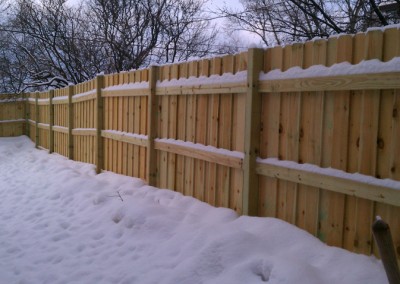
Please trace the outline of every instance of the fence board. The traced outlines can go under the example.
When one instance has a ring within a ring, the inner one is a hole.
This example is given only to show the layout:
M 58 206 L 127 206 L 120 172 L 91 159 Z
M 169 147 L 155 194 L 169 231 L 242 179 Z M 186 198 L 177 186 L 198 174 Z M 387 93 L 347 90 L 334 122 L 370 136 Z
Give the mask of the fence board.
M 281 93 L 270 93 L 268 94 L 263 94 L 261 123 L 262 127 L 260 133 L 261 137 L 260 144 L 260 154 L 262 158 L 271 157 L 279 158 L 279 139 L 281 130 L 282 130 L 280 122 L 281 98 Z M 278 180 L 279 179 L 261 176 L 260 179 L 260 216 L 277 217 L 278 195 Z M 263 72 L 268 72 L 275 69 L 282 69 L 282 58 L 283 50 L 281 46 L 277 46 L 266 50 L 264 57 L 266 60 L 266 66 Z
M 243 134 L 245 131 L 245 111 L 244 109 L 246 101 L 246 93 L 236 95 L 232 95 L 232 119 L 231 150 L 240 152 L 244 152 L 244 146 L 245 140 Z M 243 176 L 243 171 L 235 168 L 231 168 L 230 194 L 229 207 L 236 211 L 238 214 L 242 214 L 243 210 L 243 203 L 242 205 L 243 195 L 242 184 L 244 183 Z M 242 72 L 245 65 L 247 69 L 247 53 L 242 53 L 234 56 L 233 60 L 234 68 L 234 72 Z
M 378 147 L 377 167 L 376 172 L 378 178 L 391 178 L 398 180 L 400 175 L 395 176 L 396 167 L 399 163 L 400 159 L 400 152 L 398 151 L 400 140 L 400 132 L 397 112 L 400 108 L 399 99 L 399 90 L 384 90 L 381 95 L 380 108 L 380 116 L 378 134 L 378 139 L 377 143 Z M 391 230 L 394 244 L 397 251 L 397 257 L 400 258 L 400 221 L 398 217 L 400 214 L 400 208 L 393 206 L 376 202 L 375 207 L 375 215 L 379 216 L 391 224 Z M 382 60 L 386 62 L 390 60 L 394 57 L 400 56 L 400 30 L 396 28 L 385 29 L 383 36 L 383 51 Z M 379 256 L 379 251 L 374 242 L 373 251 L 376 256 Z

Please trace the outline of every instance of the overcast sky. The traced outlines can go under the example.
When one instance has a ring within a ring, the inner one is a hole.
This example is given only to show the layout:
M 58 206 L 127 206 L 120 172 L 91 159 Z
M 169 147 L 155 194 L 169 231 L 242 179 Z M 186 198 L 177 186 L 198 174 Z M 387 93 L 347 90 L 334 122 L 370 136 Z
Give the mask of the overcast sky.
M 208 5 L 207 5 L 209 10 L 213 12 L 218 10 L 218 8 L 223 8 L 221 7 L 227 6 L 235 10 L 240 9 L 242 6 L 239 0 L 209 0 Z M 243 46 L 246 47 L 250 45 L 257 45 L 260 41 L 257 37 L 247 32 L 240 32 L 237 38 L 244 42 L 240 43 L 239 44 L 238 42 L 239 46 Z M 223 25 L 223 19 L 218 20 L 219 25 Z

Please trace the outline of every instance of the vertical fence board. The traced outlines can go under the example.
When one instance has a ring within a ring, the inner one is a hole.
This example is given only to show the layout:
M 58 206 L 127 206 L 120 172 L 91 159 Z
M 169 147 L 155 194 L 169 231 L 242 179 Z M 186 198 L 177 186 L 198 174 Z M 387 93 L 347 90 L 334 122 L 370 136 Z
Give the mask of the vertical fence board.
M 377 144 L 378 148 L 377 165 L 376 174 L 378 178 L 391 178 L 399 181 L 400 174 L 395 175 L 396 169 L 396 164 L 398 165 L 400 158 L 399 146 L 400 140 L 400 133 L 398 113 L 400 109 L 400 94 L 398 90 L 385 90 L 381 92 L 380 111 L 380 115 Z M 375 206 L 375 215 L 379 216 L 389 224 L 392 234 L 394 245 L 396 249 L 397 257 L 400 260 L 400 207 L 397 207 L 377 202 Z M 382 60 L 386 62 L 390 60 L 394 57 L 400 56 L 400 29 L 396 28 L 389 28 L 384 31 L 383 38 L 383 51 Z M 374 244 L 373 251 L 376 256 L 379 256 L 379 249 Z
M 380 91 L 376 91 L 364 91 L 362 98 L 362 108 L 360 141 L 359 172 L 363 174 L 375 176 L 376 174 L 377 146 L 378 125 L 380 96 Z M 359 198 L 357 201 L 357 220 L 356 227 L 355 250 L 357 252 L 369 254 L 371 250 L 373 240 L 371 230 L 374 212 L 374 203 L 375 202 Z M 382 55 L 382 43 L 383 35 L 381 31 L 375 30 L 367 32 L 366 41 L 365 59 L 381 59 Z
M 148 98 L 144 96 L 142 96 L 141 98 L 140 96 L 141 104 L 141 112 L 140 127 L 139 134 L 148 135 L 149 131 L 148 126 Z M 147 172 L 146 173 L 147 165 L 147 151 L 151 151 L 149 150 L 148 150 L 144 147 L 139 147 L 140 162 L 139 163 L 139 178 L 144 179 L 146 178 Z M 147 70 L 142 70 L 141 69 L 140 74 L 141 81 L 150 82 L 149 71 Z M 157 116 L 159 115 L 158 113 Z
M 299 93 L 282 93 L 281 112 L 281 134 L 279 150 L 280 148 L 280 159 L 298 162 L 299 121 L 298 116 L 299 116 L 300 98 Z M 290 223 L 295 223 L 294 213 L 295 211 L 297 200 L 297 184 L 289 181 L 281 181 L 279 186 L 278 197 L 279 206 L 278 207 L 278 217 Z M 302 67 L 302 62 L 303 56 L 296 58 L 296 53 L 302 53 L 302 50 L 299 44 L 291 46 L 287 46 L 283 48 L 283 70 L 286 70 L 292 67 L 298 66 Z
M 352 91 L 350 99 L 351 111 L 350 109 L 349 140 L 348 163 L 348 172 L 353 173 L 358 172 L 358 162 L 360 139 L 361 111 L 362 113 L 362 91 Z M 356 222 L 357 202 L 357 198 L 352 196 L 347 196 L 346 200 L 345 221 L 345 230 L 343 238 L 343 244 L 345 249 L 353 250 L 355 242 Z M 355 35 L 353 42 L 353 64 L 357 64 L 363 59 L 365 47 L 365 33 Z
M 172 139 L 177 139 L 177 121 L 179 121 L 179 117 L 177 116 L 178 98 L 177 96 L 169 96 L 169 104 L 168 127 L 168 137 Z M 167 160 L 168 158 L 167 165 L 168 171 L 167 175 L 168 177 L 167 184 L 167 188 L 174 190 L 176 189 L 176 154 L 172 153 L 168 153 Z M 176 66 L 168 66 L 168 75 L 165 77 L 169 79 L 178 77 L 178 68 L 173 68 Z
M 232 135 L 231 150 L 235 151 L 244 152 L 244 141 L 243 137 L 245 132 L 245 112 L 246 94 L 233 94 L 232 113 Z M 242 214 L 242 210 L 243 186 L 243 173 L 242 169 L 235 169 L 231 168 L 230 197 L 229 203 L 229 207 L 236 211 L 238 214 Z M 243 53 L 235 55 L 234 60 L 234 71 L 237 72 L 244 71 L 242 70 L 244 63 L 247 63 L 247 53 Z
M 218 134 L 219 138 L 218 137 L 219 142 L 218 147 L 231 150 L 232 148 L 232 120 L 233 98 L 232 94 L 222 94 L 220 97 L 220 119 L 219 121 L 220 125 Z M 229 167 L 217 165 L 218 169 L 219 176 L 217 182 L 217 205 L 224 207 L 229 207 L 229 201 L 231 194 L 231 185 L 230 183 L 231 171 Z M 227 55 L 222 58 L 222 74 L 227 73 L 235 73 L 234 58 L 232 55 Z
M 220 108 L 220 95 L 216 94 L 212 94 L 208 101 L 209 105 L 209 117 L 207 125 L 208 131 L 208 142 L 207 144 L 215 147 L 219 146 L 218 140 Z M 215 163 L 209 163 L 207 173 L 207 183 L 206 202 L 216 206 L 217 182 L 217 174 L 218 168 Z M 222 70 L 221 68 L 222 62 L 221 58 L 213 58 L 210 63 L 211 64 L 210 69 L 211 75 L 221 75 Z
M 168 138 L 169 136 L 168 132 L 169 128 L 169 120 L 168 118 L 170 110 L 169 109 L 169 96 L 158 96 L 158 109 L 160 110 L 160 114 L 158 126 L 158 132 L 160 138 Z M 157 185 L 158 187 L 165 188 L 167 187 L 168 179 L 169 179 L 168 172 L 168 153 L 164 151 L 159 151 L 158 156 L 158 171 L 159 177 Z M 161 81 L 170 79 L 168 78 L 169 70 L 169 66 L 164 66 L 160 68 L 159 80 Z
M 200 95 L 197 100 L 196 119 L 196 129 L 195 134 L 196 138 L 196 142 L 205 145 L 207 144 L 207 128 L 208 106 L 207 108 L 208 100 L 208 95 Z M 195 160 L 195 173 L 196 173 L 194 181 L 195 185 L 194 197 L 198 198 L 198 199 L 203 201 L 205 200 L 206 182 L 206 167 L 207 165 L 205 161 Z M 209 70 L 210 67 L 209 60 L 205 59 L 205 60 L 200 61 L 199 71 L 198 75 L 207 77 L 210 75 Z
M 262 158 L 279 158 L 279 150 L 280 134 L 282 130 L 280 118 L 281 106 L 281 93 L 270 93 L 268 94 L 263 94 L 262 119 L 262 126 L 260 148 L 261 152 L 260 153 Z M 278 192 L 279 184 L 278 179 L 267 177 L 260 177 L 260 216 L 276 217 L 278 209 Z M 265 54 L 266 60 L 266 66 L 264 70 L 266 72 L 276 69 L 282 69 L 283 59 L 283 48 L 278 46 L 267 50 Z

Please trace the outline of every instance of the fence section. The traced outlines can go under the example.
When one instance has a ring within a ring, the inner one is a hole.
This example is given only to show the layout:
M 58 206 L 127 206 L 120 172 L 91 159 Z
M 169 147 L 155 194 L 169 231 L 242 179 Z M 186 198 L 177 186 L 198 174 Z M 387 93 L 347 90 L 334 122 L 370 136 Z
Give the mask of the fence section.
M 148 78 L 148 69 L 142 70 L 106 75 L 104 79 L 104 88 L 102 95 L 104 102 L 104 129 L 101 134 L 104 139 L 104 169 L 125 175 L 146 179 L 146 174 L 147 137 L 148 133 L 147 126 L 149 85 Z
M 96 96 L 96 81 L 94 78 L 93 80 L 75 85 L 74 95 L 72 97 L 72 101 L 74 113 L 72 134 L 73 138 L 73 152 L 74 160 L 95 164 L 96 162 L 95 140 L 96 134 L 96 110 L 95 106 Z
M 274 82 L 267 80 L 261 86 L 263 104 L 260 159 L 274 158 L 295 162 L 290 174 L 285 165 L 266 160 L 266 164 L 259 164 L 260 184 L 259 215 L 278 217 L 307 230 L 329 244 L 339 246 L 354 251 L 368 254 L 372 252 L 377 253 L 370 228 L 374 219 L 378 215 L 390 222 L 397 249 L 400 257 L 400 207 L 399 199 L 376 188 L 367 190 L 368 184 L 342 184 L 339 179 L 333 179 L 333 192 L 329 180 L 330 176 L 311 176 L 309 171 L 301 171 L 301 164 L 306 163 L 339 170 L 349 173 L 358 173 L 379 179 L 389 179 L 400 181 L 400 159 L 399 144 L 400 132 L 398 112 L 400 99 L 399 87 L 400 81 L 399 70 L 390 74 L 386 73 L 379 73 L 379 66 L 385 66 L 379 62 L 369 61 L 374 59 L 387 62 L 387 66 L 399 64 L 400 50 L 400 32 L 398 28 L 392 28 L 384 31 L 377 30 L 354 36 L 348 35 L 283 47 L 278 47 L 265 51 L 266 63 L 264 67 L 266 74 L 275 68 L 285 71 L 292 67 L 306 68 L 317 65 L 329 67 L 335 64 L 340 64 L 330 69 L 320 67 L 316 69 L 319 74 L 305 71 L 290 79 L 292 75 L 290 71 L 275 76 Z M 321 77 L 328 71 L 334 74 L 329 77 Z M 354 66 L 347 66 L 341 62 L 350 62 Z M 359 192 L 363 187 L 367 192 Z
M 398 113 L 400 98 L 400 31 L 397 26 L 383 30 L 375 30 L 355 35 L 346 35 L 262 50 L 252 49 L 245 53 L 101 76 L 91 81 L 62 89 L 39 94 L 31 94 L 28 101 L 30 122 L 29 135 L 38 145 L 76 160 L 95 164 L 99 173 L 102 169 L 147 180 L 150 184 L 178 191 L 217 206 L 229 207 L 243 214 L 277 217 L 305 229 L 327 243 L 365 254 L 377 253 L 372 237 L 371 226 L 376 214 L 387 220 L 392 229 L 399 260 L 400 256 L 400 130 Z
M 158 156 L 158 171 L 157 186 L 164 188 L 169 188 L 205 201 L 213 205 L 229 207 L 242 213 L 242 190 L 243 178 L 241 163 L 234 164 L 225 157 L 216 153 L 209 153 L 202 151 L 200 145 L 207 145 L 211 149 L 225 149 L 227 154 L 236 151 L 242 153 L 244 149 L 245 95 L 243 87 L 238 91 L 228 87 L 223 90 L 220 88 L 206 87 L 210 80 L 242 80 L 235 83 L 243 85 L 246 76 L 237 76 L 247 68 L 247 53 L 237 55 L 165 66 L 159 69 L 159 81 L 156 88 L 156 92 L 159 114 L 157 129 L 158 138 L 155 143 Z M 232 78 L 220 76 L 228 72 Z M 184 142 L 176 144 L 177 140 Z
M 17 96 L 6 94 L 2 94 L 4 95 L 0 95 L 0 137 L 6 137 L 23 135 L 25 132 L 26 117 L 25 116 L 26 111 L 25 108 L 25 101 L 22 96 Z

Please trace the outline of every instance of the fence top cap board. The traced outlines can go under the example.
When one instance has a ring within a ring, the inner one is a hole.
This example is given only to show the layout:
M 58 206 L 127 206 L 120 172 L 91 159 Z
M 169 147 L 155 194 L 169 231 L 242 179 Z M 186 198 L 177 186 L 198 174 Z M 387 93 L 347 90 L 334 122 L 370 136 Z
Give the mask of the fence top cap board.
M 383 62 L 377 59 L 360 61 L 360 63 L 353 65 L 348 62 L 337 63 L 329 67 L 321 65 L 315 65 L 303 70 L 301 67 L 293 67 L 283 72 L 278 69 L 273 70 L 267 73 L 262 73 L 260 76 L 260 80 L 276 80 L 283 79 L 304 78 L 317 77 L 340 76 L 344 76 L 362 74 L 391 73 L 389 72 L 400 72 L 400 57 L 395 57 L 389 61 Z

